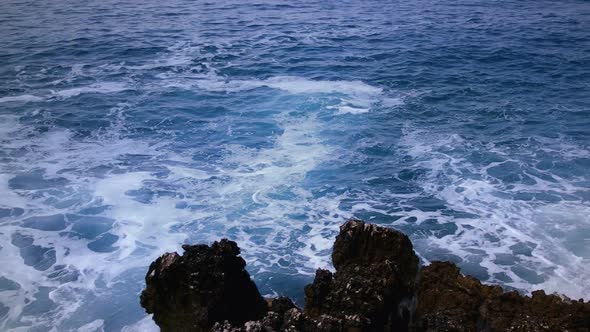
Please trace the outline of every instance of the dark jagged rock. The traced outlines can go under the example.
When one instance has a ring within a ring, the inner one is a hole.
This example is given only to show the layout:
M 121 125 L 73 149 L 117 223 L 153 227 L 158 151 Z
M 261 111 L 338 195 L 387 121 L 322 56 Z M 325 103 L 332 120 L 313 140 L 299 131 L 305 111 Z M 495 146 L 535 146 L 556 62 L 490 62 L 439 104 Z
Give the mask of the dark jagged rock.
M 332 259 L 337 272 L 333 274 L 325 270 L 318 270 L 313 283 L 305 288 L 306 303 L 304 312 L 309 316 L 315 318 L 326 315 L 344 320 L 345 328 L 351 328 L 374 331 L 389 330 L 403 331 L 407 325 L 409 317 L 409 309 L 404 310 L 403 304 L 412 297 L 418 266 L 418 259 L 407 236 L 395 230 L 380 227 L 352 219 L 342 226 L 335 242 Z
M 141 304 L 148 313 L 153 313 L 153 319 L 163 331 L 179 332 L 184 331 L 208 331 L 217 322 L 228 321 L 233 324 L 240 324 L 263 317 L 267 310 L 267 305 L 245 269 L 245 261 L 239 256 L 240 250 L 235 242 L 224 239 L 209 246 L 205 245 L 183 245 L 185 252 L 181 257 L 176 253 L 166 253 L 150 265 L 146 278 L 146 288 L 141 295 Z
M 482 288 L 480 282 L 471 277 L 464 277 L 459 274 L 459 270 L 454 264 L 446 262 L 435 262 L 420 271 L 420 280 L 417 292 L 417 305 L 413 324 L 415 331 L 478 331 L 479 306 L 483 299 L 492 292 L 497 293 L 503 291 L 498 287 Z
M 185 252 L 183 256 L 173 253 L 166 254 L 152 263 L 146 276 L 147 286 L 141 296 L 141 302 L 163 331 L 268 332 L 277 331 L 310 332 L 407 331 L 415 332 L 462 331 L 494 332 L 511 331 L 533 332 L 553 331 L 590 332 L 590 303 L 571 300 L 539 291 L 533 292 L 532 297 L 523 296 L 515 292 L 503 292 L 502 287 L 482 285 L 477 279 L 461 275 L 458 267 L 449 262 L 435 262 L 418 272 L 418 260 L 407 237 L 396 231 L 357 221 L 348 221 L 341 228 L 335 243 L 332 258 L 336 272 L 319 269 L 312 284 L 305 287 L 306 305 L 303 311 L 295 306 L 291 300 L 285 297 L 263 300 L 244 268 L 245 262 L 239 256 L 239 249 L 235 243 L 224 239 L 211 245 L 183 246 Z
M 532 297 L 523 296 L 514 291 L 505 293 L 499 286 L 492 286 L 482 285 L 480 281 L 471 277 L 461 275 L 458 268 L 454 264 L 447 262 L 435 262 L 421 270 L 417 296 L 417 304 L 413 326 L 413 331 L 524 331 L 528 332 L 545 331 L 590 331 L 590 304 L 582 301 L 574 301 L 554 295 L 547 295 L 542 291 L 536 291 L 532 293 Z
M 270 298 L 266 299 L 268 307 L 268 311 L 274 312 L 281 316 L 282 316 L 289 310 L 295 308 L 297 308 L 290 298 L 282 296 L 281 297 L 275 298 Z
M 412 244 L 409 238 L 404 234 L 400 232 L 389 228 L 381 227 L 358 220 L 349 220 L 340 227 L 340 231 L 336 238 L 334 245 L 332 256 L 333 265 L 337 271 L 350 265 L 373 264 L 382 264 L 388 262 L 395 264 L 397 271 L 406 284 L 413 283 L 418 269 L 418 259 L 413 250 Z

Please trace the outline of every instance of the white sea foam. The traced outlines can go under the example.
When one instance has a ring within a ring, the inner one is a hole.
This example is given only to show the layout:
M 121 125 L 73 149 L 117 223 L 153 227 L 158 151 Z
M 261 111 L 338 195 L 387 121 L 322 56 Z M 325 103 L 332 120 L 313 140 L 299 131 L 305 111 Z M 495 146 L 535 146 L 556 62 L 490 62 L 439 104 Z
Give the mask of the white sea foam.
M 74 140 L 69 131 L 56 129 L 34 138 L 27 136 L 27 130 L 13 121 L 14 129 L 10 138 L 4 135 L 3 147 L 7 149 L 27 148 L 29 152 L 26 156 L 4 165 L 0 179 L 4 194 L 0 204 L 1 208 L 26 208 L 23 217 L 16 217 L 15 221 L 37 215 L 52 215 L 71 212 L 76 213 L 80 206 L 98 204 L 112 204 L 113 208 L 100 216 L 113 218 L 116 222 L 110 231 L 120 239 L 112 245 L 119 248 L 111 253 L 98 253 L 87 248 L 89 240 L 61 236 L 56 232 L 20 227 L 13 223 L 1 225 L 0 237 L 3 245 L 0 261 L 3 265 L 19 267 L 4 271 L 0 275 L 20 283 L 21 287 L 10 294 L 4 293 L 0 296 L 10 304 L 9 319 L 18 319 L 27 303 L 33 301 L 41 286 L 56 288 L 48 295 L 57 305 L 50 316 L 26 317 L 37 326 L 57 325 L 74 316 L 85 300 L 85 293 L 95 290 L 97 281 L 109 282 L 126 271 L 138 266 L 144 267 L 157 254 L 155 250 L 149 255 L 131 255 L 139 243 L 148 243 L 160 252 L 176 250 L 185 237 L 179 233 L 169 233 L 168 226 L 176 220 L 172 215 L 187 219 L 191 217 L 188 211 L 175 209 L 175 202 L 163 199 L 151 205 L 142 204 L 125 194 L 128 190 L 141 189 L 143 182 L 154 178 L 147 172 L 131 172 L 105 177 L 92 177 L 92 167 L 102 167 L 123 156 L 136 153 L 157 154 L 156 146 L 119 137 L 112 132 L 83 141 Z M 43 271 L 24 265 L 18 248 L 11 244 L 11 235 L 18 234 L 34 238 L 34 245 L 54 250 L 57 265 L 66 266 L 65 271 L 78 274 L 77 280 L 63 284 L 49 277 L 53 267 Z M 36 197 L 35 190 L 13 190 L 9 184 L 15 170 L 23 174 L 39 169 L 43 170 L 43 179 L 64 178 L 68 181 L 54 187 L 50 195 L 57 204 L 47 203 L 43 197 Z M 96 322 L 84 328 L 95 328 Z
M 99 319 L 93 321 L 78 328 L 78 332 L 104 332 L 104 321 L 105 320 Z
M 198 89 L 214 92 L 236 93 L 265 87 L 278 90 L 297 95 L 321 95 L 336 98 L 340 101 L 335 105 L 327 106 L 326 109 L 335 109 L 337 114 L 359 114 L 368 112 L 374 103 L 382 100 L 382 89 L 359 81 L 343 81 L 313 80 L 301 77 L 291 76 L 281 76 L 273 77 L 263 80 L 226 80 L 212 70 L 204 74 L 180 75 L 173 73 L 165 73 L 158 76 L 165 81 L 162 85 L 168 88 L 175 88 L 187 90 Z M 386 103 L 402 103 L 400 98 L 385 98 Z M 162 88 L 158 86 L 153 88 Z
M 120 105 L 112 110 L 109 117 L 113 122 L 109 129 L 83 139 L 76 138 L 70 130 L 54 128 L 44 133 L 31 132 L 15 119 L 2 133 L 4 148 L 28 151 L 25 155 L 11 160 L 6 166 L 0 179 L 7 193 L 1 202 L 4 207 L 22 207 L 26 209 L 24 216 L 13 219 L 18 223 L 0 226 L 2 243 L 11 243 L 10 236 L 17 233 L 32 237 L 35 245 L 55 250 L 55 265 L 65 265 L 65 270 L 78 275 L 77 279 L 63 283 L 49 277 L 53 267 L 43 271 L 24 265 L 18 248 L 10 244 L 2 249 L 1 264 L 19 267 L 2 275 L 24 285 L 10 296 L 10 318 L 29 320 L 35 326 L 68 326 L 85 309 L 87 298 L 109 291 L 100 284 L 113 285 L 135 268 L 143 269 L 162 252 L 179 250 L 183 242 L 209 242 L 229 235 L 238 242 L 252 267 L 262 271 L 274 269 L 283 261 L 293 262 L 292 271 L 311 275 L 315 268 L 329 266 L 329 250 L 332 240 L 326 236 L 326 229 L 333 230 L 346 213 L 337 209 L 341 197 L 333 196 L 315 198 L 302 184 L 307 174 L 323 163 L 337 157 L 331 147 L 324 142 L 320 134 L 323 128 L 317 112 L 293 116 L 291 106 L 283 105 L 273 119 L 281 130 L 274 138 L 272 146 L 265 148 L 248 148 L 237 145 L 220 146 L 225 156 L 218 161 L 203 168 L 196 167 L 189 150 L 184 154 L 168 150 L 165 142 L 150 142 L 125 138 L 125 112 L 130 106 Z M 65 230 L 47 231 L 21 227 L 18 222 L 27 217 L 78 213 L 83 207 L 95 208 L 107 206 L 97 215 L 114 221 L 108 233 L 118 237 L 106 252 L 94 252 L 89 246 L 94 239 L 64 236 L 59 233 L 73 230 L 71 221 Z M 377 91 L 357 83 L 315 83 L 305 79 L 268 80 L 267 84 L 278 84 L 276 90 L 295 94 L 316 91 L 320 93 L 341 93 L 346 100 L 354 100 Z M 47 316 L 21 317 L 24 309 L 41 287 L 52 287 L 49 298 L 57 305 Z M 29 174 L 38 171 L 43 181 L 57 181 L 50 192 L 41 189 L 17 190 L 10 188 L 9 181 L 17 174 Z M 127 89 L 124 84 L 106 84 L 59 91 L 54 95 L 66 98 L 85 93 L 109 93 Z M 172 186 L 176 196 L 154 196 L 145 200 L 140 196 Z M 104 317 L 76 326 L 84 330 L 101 330 Z M 117 164 L 136 155 L 146 156 L 147 161 L 118 168 Z M 148 165 L 163 168 L 168 172 L 164 177 L 141 168 Z M 131 330 L 151 326 L 144 320 L 126 329 Z M 292 222 L 292 215 L 305 216 L 301 222 Z M 129 294 L 135 304 L 136 294 Z M 311 87 L 296 86 L 311 83 Z M 95 171 L 108 168 L 106 173 Z
M 364 94 L 379 94 L 382 89 L 371 86 L 359 81 L 317 81 L 295 76 L 281 76 L 273 77 L 263 80 L 227 80 L 213 73 L 195 76 L 196 80 L 191 83 L 202 89 L 209 91 L 224 92 L 239 92 L 264 87 L 282 90 L 295 94 L 326 94 L 337 93 L 353 95 Z
M 521 289 L 530 290 L 543 288 L 550 292 L 555 291 L 574 298 L 590 298 L 587 287 L 590 272 L 587 268 L 590 254 L 581 243 L 585 243 L 582 234 L 589 234 L 590 228 L 583 216 L 590 212 L 584 202 L 560 200 L 554 203 L 539 203 L 535 201 L 520 200 L 513 198 L 516 194 L 524 192 L 543 193 L 574 194 L 578 189 L 570 182 L 553 175 L 554 181 L 547 181 L 535 176 L 535 183 L 506 186 L 488 174 L 488 170 L 508 162 L 519 162 L 512 160 L 493 162 L 480 170 L 462 156 L 455 156 L 453 150 L 467 148 L 470 144 L 457 135 L 442 135 L 406 127 L 400 145 L 406 153 L 415 158 L 415 167 L 427 169 L 427 176 L 420 182 L 427 193 L 443 200 L 450 209 L 469 213 L 478 218 L 451 218 L 432 212 L 425 216 L 417 216 L 418 223 L 428 219 L 436 219 L 439 223 L 454 222 L 459 228 L 454 235 L 440 238 L 435 236 L 428 237 L 427 246 L 445 249 L 461 257 L 467 262 L 473 255 L 473 250 L 485 250 L 478 257 L 483 260 L 478 264 L 487 269 L 492 276 L 491 280 Z M 512 248 L 526 243 L 531 245 L 532 256 L 515 255 Z M 494 261 L 499 257 L 516 257 L 514 263 L 498 263 Z M 512 281 L 497 280 L 493 275 L 504 272 Z M 427 249 L 420 246 L 421 241 L 417 241 L 420 250 Z M 530 271 L 531 276 L 525 276 L 524 271 Z M 533 284 L 529 278 L 536 280 Z
M 13 96 L 0 97 L 0 103 L 17 102 L 36 102 L 43 101 L 43 98 L 38 96 L 27 94 L 23 95 Z
M 402 99 L 395 97 L 385 97 L 381 96 L 384 91 L 380 88 L 359 81 L 329 80 L 316 80 L 295 76 L 277 76 L 264 79 L 228 79 L 220 75 L 210 64 L 212 55 L 203 52 L 197 47 L 192 46 L 188 43 L 178 43 L 157 59 L 145 65 L 128 67 L 129 69 L 142 70 L 164 67 L 174 67 L 180 69 L 161 73 L 157 75 L 163 81 L 153 86 L 153 89 L 174 88 L 187 90 L 198 89 L 214 92 L 236 93 L 264 87 L 280 90 L 290 94 L 311 95 L 329 95 L 340 98 L 340 103 L 330 106 L 326 109 L 335 109 L 337 115 L 348 114 L 359 114 L 368 112 L 373 104 L 380 101 L 390 107 L 394 104 L 398 106 L 403 103 Z M 196 54 L 199 58 L 198 62 L 192 61 Z M 230 49 L 225 51 L 231 53 Z M 224 47 L 220 43 L 219 47 Z
M 102 82 L 87 86 L 67 89 L 52 92 L 53 95 L 63 98 L 69 98 L 77 96 L 81 94 L 90 93 L 106 94 L 110 93 L 114 93 L 124 91 L 130 89 L 125 83 L 119 82 Z
M 381 93 L 381 89 L 364 83 L 359 81 L 316 81 L 305 79 L 299 77 L 283 76 L 275 77 L 262 81 L 243 81 L 246 87 L 251 86 L 255 87 L 259 85 L 278 89 L 298 94 L 304 93 L 308 94 L 313 93 L 341 93 L 349 96 L 364 95 L 377 95 Z
M 0 103 L 15 103 L 40 102 L 52 97 L 64 98 L 65 99 L 78 96 L 82 94 L 91 93 L 106 94 L 120 92 L 131 89 L 127 84 L 120 82 L 102 82 L 86 86 L 53 91 L 48 95 L 45 94 L 41 96 L 28 94 L 15 96 L 0 97 Z
M 151 315 L 150 315 L 133 324 L 123 327 L 122 332 L 159 332 L 160 330 L 158 326 L 153 322 Z

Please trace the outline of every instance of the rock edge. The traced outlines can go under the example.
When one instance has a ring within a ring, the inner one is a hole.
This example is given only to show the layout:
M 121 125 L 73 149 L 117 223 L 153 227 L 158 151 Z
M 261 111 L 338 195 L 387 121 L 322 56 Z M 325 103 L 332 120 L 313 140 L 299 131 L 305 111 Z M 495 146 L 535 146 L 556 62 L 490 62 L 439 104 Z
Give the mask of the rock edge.
M 449 262 L 435 262 L 419 270 L 418 259 L 407 236 L 397 231 L 356 220 L 350 220 L 341 226 L 335 242 L 332 257 L 335 273 L 318 268 L 314 281 L 305 287 L 305 307 L 301 311 L 289 298 L 263 299 L 245 269 L 246 263 L 239 255 L 240 250 L 235 242 L 223 239 L 210 245 L 183 245 L 184 254 L 166 253 L 151 264 L 146 275 L 146 288 L 141 295 L 141 304 L 164 332 L 173 331 L 265 332 L 276 331 L 326 332 L 351 331 L 466 331 L 565 331 L 590 332 L 590 303 L 535 291 L 531 297 L 514 292 L 504 292 L 501 287 L 484 285 L 479 280 L 461 274 L 458 267 Z

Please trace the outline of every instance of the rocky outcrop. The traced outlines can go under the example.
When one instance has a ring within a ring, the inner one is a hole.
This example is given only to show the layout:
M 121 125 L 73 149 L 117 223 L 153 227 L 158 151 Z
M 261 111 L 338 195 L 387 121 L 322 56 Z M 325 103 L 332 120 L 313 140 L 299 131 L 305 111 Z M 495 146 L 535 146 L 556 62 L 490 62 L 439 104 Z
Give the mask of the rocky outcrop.
M 419 286 L 417 292 L 417 305 L 412 326 L 413 331 L 520 331 L 534 332 L 539 331 L 590 331 L 590 304 L 582 301 L 574 301 L 554 295 L 547 295 L 542 291 L 536 291 L 532 293 L 532 297 L 523 296 L 514 291 L 505 293 L 501 287 L 482 285 L 480 281 L 471 277 L 461 275 L 457 266 L 448 262 L 435 262 L 421 270 Z
M 224 239 L 211 245 L 183 245 L 184 253 L 181 257 L 176 253 L 168 253 L 160 257 L 150 265 L 146 278 L 146 288 L 141 295 L 141 304 L 148 313 L 153 313 L 153 319 L 163 332 L 208 331 L 214 323 L 226 321 L 237 325 L 263 317 L 267 311 L 267 305 L 245 269 L 246 262 L 239 256 L 240 250 L 235 242 Z
M 414 252 L 409 238 L 400 232 L 357 221 L 350 221 L 342 226 L 335 242 L 332 257 L 333 264 L 336 270 L 334 274 L 326 270 L 318 270 L 313 283 L 305 287 L 305 312 L 308 317 L 317 318 L 326 315 L 343 320 L 344 329 L 352 328 L 370 331 L 396 330 L 403 331 L 409 322 L 409 309 L 403 305 L 409 303 L 414 291 L 414 285 L 418 268 L 418 259 Z
M 418 259 L 413 250 L 410 240 L 402 233 L 352 219 L 342 226 L 335 242 L 332 257 L 335 272 L 319 269 L 312 284 L 305 287 L 305 309 L 299 309 L 286 297 L 263 300 L 244 268 L 245 264 L 235 243 L 224 239 L 211 245 L 183 246 L 185 253 L 181 256 L 175 253 L 165 254 L 152 263 L 146 276 L 146 288 L 141 296 L 141 303 L 163 331 L 267 332 L 276 331 L 338 332 L 343 331 L 409 331 L 413 332 L 456 331 L 527 331 L 565 331 L 590 332 L 590 303 L 546 294 L 542 291 L 533 292 L 532 297 L 523 296 L 515 292 L 504 292 L 501 287 L 483 285 L 477 279 L 462 275 L 454 264 L 446 262 L 435 262 L 418 271 Z

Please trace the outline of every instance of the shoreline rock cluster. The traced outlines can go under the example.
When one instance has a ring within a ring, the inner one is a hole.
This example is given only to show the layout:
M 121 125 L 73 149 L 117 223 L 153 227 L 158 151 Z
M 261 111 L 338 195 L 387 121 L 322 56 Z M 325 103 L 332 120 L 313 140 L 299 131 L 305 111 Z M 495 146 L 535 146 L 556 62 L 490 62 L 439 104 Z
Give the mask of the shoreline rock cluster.
M 419 269 L 419 262 L 408 237 L 400 232 L 355 220 L 351 220 L 342 225 L 335 242 L 332 257 L 335 273 L 318 268 L 313 282 L 305 287 L 305 307 L 298 309 L 289 298 L 264 299 L 245 270 L 246 262 L 239 256 L 240 250 L 235 242 L 223 239 L 210 245 L 183 245 L 184 254 L 166 253 L 151 264 L 146 275 L 146 288 L 141 295 L 141 304 L 164 332 L 205 331 L 227 332 L 284 331 L 318 332 L 357 331 L 461 331 L 569 331 L 590 332 L 590 303 L 535 291 L 531 297 L 512 292 L 504 292 L 501 287 L 484 285 L 474 277 L 464 276 L 452 262 L 435 262 Z

